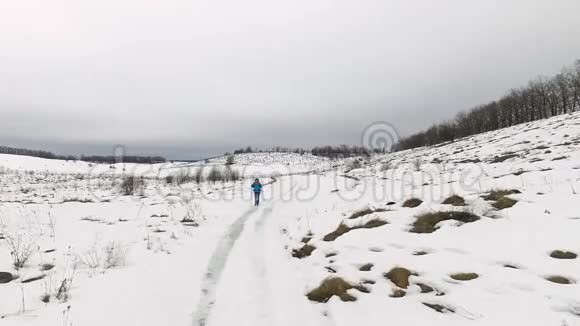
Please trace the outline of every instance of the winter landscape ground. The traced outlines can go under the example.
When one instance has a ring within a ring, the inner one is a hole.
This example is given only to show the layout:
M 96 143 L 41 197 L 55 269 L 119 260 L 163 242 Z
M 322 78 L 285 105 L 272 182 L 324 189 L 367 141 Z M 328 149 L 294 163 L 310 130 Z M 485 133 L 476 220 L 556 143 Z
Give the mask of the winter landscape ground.
M 42 325 L 85 326 L 101 325 L 290 325 L 531 325 L 580 325 L 580 159 L 580 113 L 574 113 L 469 137 L 450 143 L 381 155 L 333 161 L 305 154 L 271 153 L 239 154 L 230 168 L 240 172 L 242 180 L 212 183 L 178 179 L 180 175 L 195 174 L 199 169 L 224 168 L 225 157 L 203 163 L 173 163 L 149 165 L 123 164 L 104 165 L 0 154 L 0 326 Z M 249 186 L 254 175 L 266 183 L 262 207 L 252 207 Z M 129 174 L 143 177 L 144 185 L 127 196 L 121 186 Z

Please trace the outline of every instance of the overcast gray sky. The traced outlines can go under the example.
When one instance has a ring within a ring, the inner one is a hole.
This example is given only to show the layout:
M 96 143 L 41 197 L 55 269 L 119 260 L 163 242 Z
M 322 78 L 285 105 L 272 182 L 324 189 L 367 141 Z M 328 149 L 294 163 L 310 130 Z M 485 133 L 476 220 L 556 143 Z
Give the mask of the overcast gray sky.
M 62 153 L 108 153 L 113 144 L 126 144 L 129 152 L 161 154 L 171 157 L 192 158 L 248 145 L 261 146 L 282 145 L 307 147 L 319 144 L 358 144 L 363 127 L 376 120 L 390 121 L 404 135 L 453 116 L 457 112 L 494 99 L 538 75 L 551 75 L 580 57 L 580 0 L 487 0 L 483 1 L 413 0 L 295 0 L 287 1 L 265 0 L 90 0 L 19 0 L 0 3 L 0 144 L 50 149 Z

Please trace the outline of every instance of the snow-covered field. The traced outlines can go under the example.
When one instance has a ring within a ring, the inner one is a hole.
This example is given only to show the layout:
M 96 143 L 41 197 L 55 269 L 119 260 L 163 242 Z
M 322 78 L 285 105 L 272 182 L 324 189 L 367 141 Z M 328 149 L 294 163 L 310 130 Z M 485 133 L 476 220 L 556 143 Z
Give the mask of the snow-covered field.
M 335 162 L 307 155 L 267 153 L 237 155 L 233 167 L 247 177 L 237 182 L 168 184 L 165 177 L 184 169 L 223 166 L 225 157 L 203 164 L 95 165 L 0 154 L 0 325 L 253 325 L 385 325 L 391 323 L 410 325 L 580 325 L 580 259 L 574 256 L 580 252 L 580 114 L 576 113 L 463 139 L 450 144 L 372 157 L 356 169 L 347 168 L 349 161 Z M 145 187 L 133 195 L 123 196 L 119 188 L 126 173 L 145 175 Z M 262 207 L 251 206 L 249 183 L 254 175 L 262 176 L 266 185 Z M 30 257 L 16 269 L 12 253 Z M 453 195 L 457 196 L 450 205 L 442 203 Z

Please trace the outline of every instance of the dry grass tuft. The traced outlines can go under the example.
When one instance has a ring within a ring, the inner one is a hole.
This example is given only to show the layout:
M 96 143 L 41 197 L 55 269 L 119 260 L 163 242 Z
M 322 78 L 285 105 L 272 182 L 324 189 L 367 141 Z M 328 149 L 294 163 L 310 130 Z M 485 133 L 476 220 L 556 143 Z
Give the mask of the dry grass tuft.
M 423 303 L 423 305 L 424 305 L 440 313 L 445 313 L 449 312 L 454 313 L 455 311 L 454 309 L 438 304 Z
M 44 279 L 45 277 L 45 275 L 39 275 L 32 277 L 23 280 L 20 282 L 24 283 L 24 284 L 33 282 Z
M 495 189 L 497 190 L 492 190 L 488 195 L 484 196 L 482 196 L 483 199 L 492 201 L 496 201 L 500 199 L 505 196 L 514 194 L 518 194 L 522 193 L 519 190 L 515 189 L 508 190 L 504 189 Z
M 393 298 L 400 298 L 405 296 L 406 294 L 407 293 L 403 290 L 399 289 L 395 289 L 391 295 L 389 295 Z
M 497 156 L 490 162 L 493 163 L 500 163 L 512 158 L 518 157 L 518 155 L 517 154 L 509 153 L 505 153 L 505 154 L 501 156 Z
M 565 277 L 561 276 L 550 276 L 545 278 L 547 280 L 554 283 L 561 284 L 569 284 L 573 283 L 571 280 Z
M 367 208 L 353 212 L 349 218 L 350 219 L 356 219 L 360 217 L 366 216 L 371 214 L 374 213 L 386 212 L 386 209 L 379 208 L 372 210 L 374 209 L 368 208 Z
M 374 212 L 375 211 L 370 208 L 366 208 L 353 212 L 352 215 L 348 218 L 350 219 L 354 219 L 374 213 Z
M 575 259 L 577 258 L 577 254 L 573 252 L 567 251 L 557 250 L 555 250 L 551 252 L 550 257 L 557 259 Z
M 339 237 L 351 231 L 351 229 L 350 227 L 346 225 L 341 223 L 337 228 L 337 229 L 330 233 L 326 235 L 323 239 L 325 241 L 333 241 L 337 239 Z
M 464 198 L 457 195 L 453 195 L 442 202 L 442 204 L 457 206 L 466 206 L 466 202 L 465 202 Z
M 410 283 L 409 282 L 409 277 L 414 274 L 409 270 L 403 267 L 395 267 L 388 272 L 384 276 L 388 279 L 398 287 L 400 288 L 407 289 Z
M 367 229 L 379 227 L 388 224 L 388 222 L 382 220 L 377 218 L 368 220 L 364 223 L 356 225 L 350 227 L 342 223 L 338 226 L 336 230 L 326 235 L 323 239 L 325 241 L 334 241 L 339 237 L 353 230 L 360 229 Z
M 434 291 L 434 288 L 426 284 L 422 283 L 417 283 L 416 285 L 420 287 L 421 291 L 421 293 L 430 293 Z
M 517 202 L 518 201 L 507 197 L 501 197 L 501 198 L 496 201 L 496 202 L 492 204 L 493 207 L 499 210 L 500 210 L 513 207 Z
M 460 281 L 468 281 L 476 279 L 480 276 L 479 275 L 475 273 L 456 273 L 456 274 L 449 275 L 452 279 Z
M 354 285 L 348 282 L 341 278 L 337 277 L 328 278 L 323 281 L 319 287 L 311 291 L 307 294 L 307 298 L 312 301 L 324 303 L 328 301 L 332 296 L 337 296 L 344 302 L 350 302 L 357 301 L 355 297 L 347 293 L 348 290 L 355 289 L 360 291 L 364 293 L 368 293 L 369 291 L 367 288 L 361 285 Z
M 40 266 L 40 270 L 43 271 L 47 271 L 52 270 L 55 266 L 54 264 L 46 263 L 47 264 L 43 264 Z
M 12 274 L 8 272 L 4 272 L 0 271 L 0 284 L 8 283 L 15 279 L 15 275 Z
M 425 213 L 418 216 L 416 221 L 413 223 L 413 227 L 409 232 L 418 233 L 431 233 L 437 230 L 436 225 L 440 222 L 448 220 L 455 220 L 464 223 L 470 223 L 479 220 L 479 217 L 469 212 L 455 211 L 450 211 L 448 212 L 435 212 Z
M 356 229 L 365 228 L 367 229 L 379 227 L 385 225 L 389 223 L 385 221 L 380 219 L 371 219 L 363 224 L 352 227 L 351 229 Z
M 294 249 L 292 252 L 292 256 L 296 258 L 302 259 L 303 258 L 309 257 L 316 248 L 316 247 L 313 246 L 308 244 L 304 244 L 300 249 Z
M 143 178 L 131 175 L 130 175 L 123 177 L 122 181 L 120 185 L 121 190 L 122 194 L 126 196 L 133 195 L 144 188 L 145 186 L 145 182 Z
M 363 271 L 366 272 L 371 271 L 374 266 L 372 263 L 368 263 L 364 265 L 359 268 L 359 271 Z
M 417 198 L 412 198 L 407 200 L 403 203 L 402 207 L 413 208 L 420 206 L 423 202 L 423 201 Z

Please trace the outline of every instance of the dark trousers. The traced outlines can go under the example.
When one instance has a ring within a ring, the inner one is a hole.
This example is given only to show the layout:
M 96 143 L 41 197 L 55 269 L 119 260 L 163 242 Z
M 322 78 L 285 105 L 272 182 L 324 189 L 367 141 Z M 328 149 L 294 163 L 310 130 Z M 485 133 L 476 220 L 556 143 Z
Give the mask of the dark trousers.
M 260 194 L 262 193 L 258 192 L 254 192 L 255 198 L 255 206 L 259 206 L 260 200 Z

